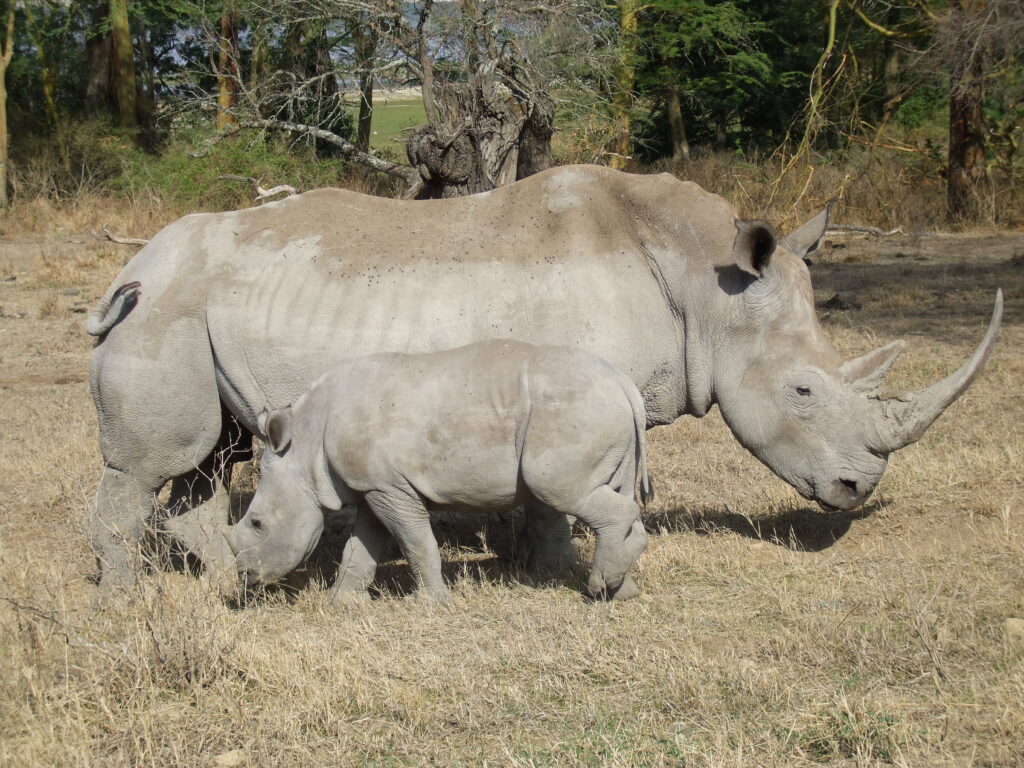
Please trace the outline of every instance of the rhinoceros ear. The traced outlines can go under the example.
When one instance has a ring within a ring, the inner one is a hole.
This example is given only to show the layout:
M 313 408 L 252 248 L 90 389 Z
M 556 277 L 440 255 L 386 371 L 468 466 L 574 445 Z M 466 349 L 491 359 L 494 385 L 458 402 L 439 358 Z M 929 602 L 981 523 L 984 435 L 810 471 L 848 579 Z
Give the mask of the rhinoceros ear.
M 898 340 L 890 343 L 862 356 L 847 360 L 842 363 L 839 370 L 841 377 L 848 383 L 855 384 L 858 389 L 873 390 L 881 385 L 886 375 L 905 348 L 905 342 Z
M 759 220 L 750 220 L 736 219 L 735 224 L 737 231 L 733 246 L 733 256 L 738 267 L 745 272 L 756 277 L 762 276 L 776 247 L 776 238 L 772 227 L 766 222 Z
M 292 442 L 291 427 L 292 411 L 290 406 L 270 411 L 264 409 L 258 417 L 258 426 L 260 433 L 264 436 L 268 446 L 273 453 L 282 454 Z
M 832 209 L 836 201 L 831 199 L 824 209 L 796 230 L 783 238 L 782 245 L 801 258 L 817 249 L 828 225 Z

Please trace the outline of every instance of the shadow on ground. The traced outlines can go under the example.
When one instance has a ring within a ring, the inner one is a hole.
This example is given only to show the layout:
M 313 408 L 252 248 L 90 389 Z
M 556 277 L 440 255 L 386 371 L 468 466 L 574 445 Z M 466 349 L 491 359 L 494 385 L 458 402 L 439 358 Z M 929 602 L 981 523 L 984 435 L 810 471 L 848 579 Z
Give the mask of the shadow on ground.
M 973 345 L 980 339 L 992 310 L 996 288 L 1003 288 L 1006 300 L 1005 327 L 1021 323 L 1020 300 L 1024 294 L 1024 234 L 992 236 L 860 239 L 844 243 L 827 243 L 810 269 L 821 320 L 826 325 L 852 325 L 868 327 L 881 336 L 927 336 L 943 343 Z M 950 261 L 951 249 L 961 258 Z M 839 297 L 835 303 L 828 297 Z
M 775 544 L 794 551 L 818 552 L 831 547 L 848 532 L 853 522 L 870 516 L 878 508 L 874 503 L 850 512 L 824 512 L 815 508 L 805 507 L 778 510 L 755 518 L 721 507 L 679 508 L 646 516 L 644 522 L 649 534 L 692 532 L 702 535 L 713 535 L 725 530 L 750 538 Z

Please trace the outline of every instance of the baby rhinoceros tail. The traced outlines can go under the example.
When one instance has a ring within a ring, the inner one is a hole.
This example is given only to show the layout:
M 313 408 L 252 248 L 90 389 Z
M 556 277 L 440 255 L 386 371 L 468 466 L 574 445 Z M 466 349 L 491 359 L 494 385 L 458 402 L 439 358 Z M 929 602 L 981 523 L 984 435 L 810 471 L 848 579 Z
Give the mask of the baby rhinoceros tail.
M 133 281 L 122 285 L 115 289 L 109 297 L 105 296 L 99 300 L 88 316 L 85 323 L 85 330 L 90 336 L 101 337 L 105 335 L 118 323 L 127 316 L 136 305 L 141 294 L 141 282 Z

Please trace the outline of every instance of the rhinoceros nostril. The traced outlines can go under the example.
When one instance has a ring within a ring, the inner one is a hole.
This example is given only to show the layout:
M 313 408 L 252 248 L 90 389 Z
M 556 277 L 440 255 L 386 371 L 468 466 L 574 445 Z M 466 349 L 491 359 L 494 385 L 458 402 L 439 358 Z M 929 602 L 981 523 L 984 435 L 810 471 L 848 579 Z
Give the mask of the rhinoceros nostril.
M 845 479 L 842 478 L 838 481 L 843 485 L 849 490 L 854 493 L 858 493 L 858 486 L 857 482 L 853 480 Z

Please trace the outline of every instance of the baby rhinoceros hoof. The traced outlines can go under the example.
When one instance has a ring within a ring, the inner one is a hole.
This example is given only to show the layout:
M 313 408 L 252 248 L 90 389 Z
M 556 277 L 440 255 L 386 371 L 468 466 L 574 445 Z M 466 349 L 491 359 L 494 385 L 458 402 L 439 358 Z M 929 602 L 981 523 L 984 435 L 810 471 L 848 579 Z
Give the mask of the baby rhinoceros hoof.
M 343 610 L 357 606 L 365 605 L 371 602 L 371 597 L 369 593 L 366 589 L 345 589 L 343 590 L 332 590 L 329 596 L 328 601 L 331 608 L 337 610 Z
M 611 599 L 619 601 L 634 598 L 640 595 L 640 590 L 629 574 L 627 574 L 619 588 L 612 594 Z
M 640 595 L 640 590 L 628 573 L 617 587 L 611 589 L 601 576 L 592 574 L 588 582 L 588 590 L 593 599 L 599 601 L 619 601 L 631 599 Z

